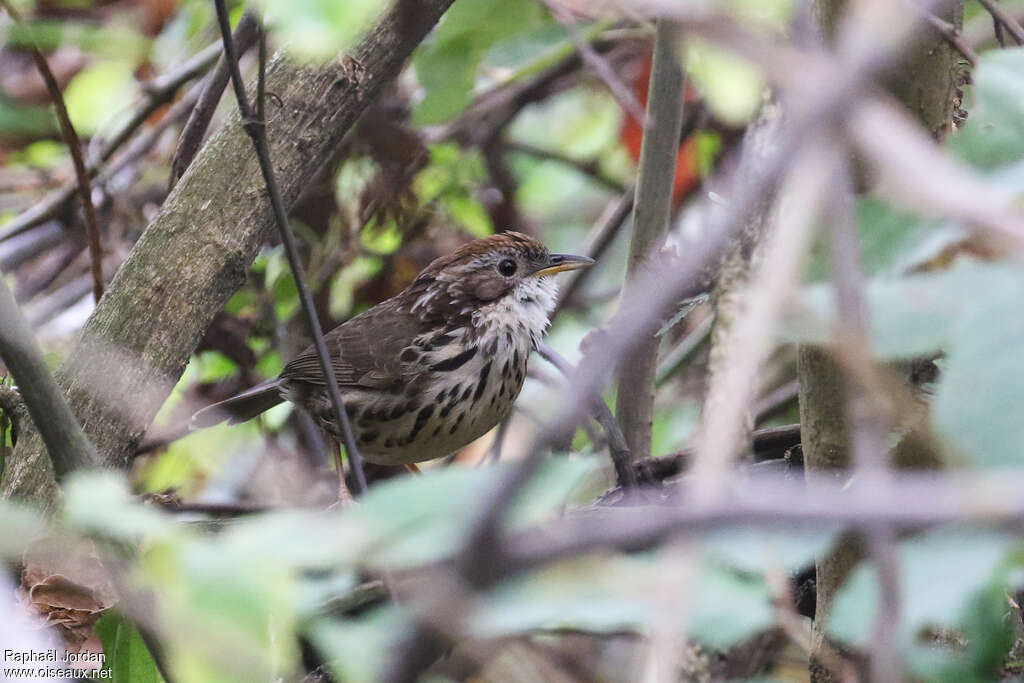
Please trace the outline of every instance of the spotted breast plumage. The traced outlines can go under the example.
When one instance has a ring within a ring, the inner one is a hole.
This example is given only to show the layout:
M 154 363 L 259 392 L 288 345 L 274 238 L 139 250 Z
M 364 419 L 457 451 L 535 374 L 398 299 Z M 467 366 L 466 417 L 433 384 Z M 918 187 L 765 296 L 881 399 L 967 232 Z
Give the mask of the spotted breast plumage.
M 367 461 L 396 466 L 448 456 L 487 432 L 508 415 L 524 383 L 529 353 L 538 345 L 556 301 L 556 287 L 550 275 L 592 264 L 586 257 L 550 253 L 541 243 L 523 234 L 507 232 L 471 242 L 428 265 L 404 291 L 331 330 L 324 338 L 359 449 Z M 196 413 L 192 425 L 202 427 L 226 420 L 235 423 L 247 420 L 286 399 L 308 410 L 320 426 L 336 438 L 341 438 L 317 356 L 311 347 L 287 364 L 279 377 Z

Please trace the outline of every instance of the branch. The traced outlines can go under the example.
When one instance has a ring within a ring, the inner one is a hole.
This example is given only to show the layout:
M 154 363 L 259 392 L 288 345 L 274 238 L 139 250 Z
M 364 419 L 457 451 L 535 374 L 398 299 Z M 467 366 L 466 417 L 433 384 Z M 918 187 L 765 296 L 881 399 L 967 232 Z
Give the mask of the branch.
M 98 302 L 104 293 L 104 284 L 102 268 L 102 252 L 99 228 L 91 195 L 90 176 L 85 163 L 80 139 L 71 121 L 59 86 L 42 53 L 31 38 L 32 45 L 31 51 L 34 62 L 45 83 L 56 112 L 59 124 L 73 162 L 77 184 L 83 207 L 90 258 L 94 300 Z M 7 0 L 0 1 L 14 22 L 21 24 L 22 20 L 19 14 Z
M 232 39 L 228 13 L 225 0 L 214 0 L 224 46 L 224 55 L 228 64 L 244 130 L 251 140 L 257 156 L 279 232 L 321 367 L 337 423 L 341 428 L 350 464 L 355 474 L 357 493 L 363 493 L 367 487 L 361 459 L 339 389 L 332 362 L 324 341 L 322 330 L 289 222 L 271 160 L 264 119 L 264 32 L 260 28 L 260 77 L 258 81 L 257 113 L 249 103 Z M 339 492 L 345 500 L 344 468 L 338 461 Z
M 267 202 L 255 201 L 264 189 L 252 146 L 235 117 L 213 134 L 136 244 L 93 313 L 57 378 L 105 464 L 123 468 L 182 372 L 204 329 L 245 279 L 245 273 L 275 222 Z M 449 5 L 451 0 L 403 0 L 384 16 L 345 58 L 318 67 L 297 65 L 280 56 L 270 60 L 267 71 L 267 90 L 278 94 L 285 115 L 271 117 L 266 128 L 285 206 L 291 205 L 358 118 L 399 71 L 404 62 Z M 2 494 L 33 498 L 43 508 L 54 506 L 52 476 L 38 435 L 24 434 L 2 477 Z
M 955 49 L 959 52 L 972 67 L 977 66 L 978 56 L 970 46 L 964 40 L 960 30 L 953 24 L 941 18 L 930 12 L 926 12 L 924 16 L 930 25 Z
M 753 461 L 760 462 L 782 458 L 786 451 L 801 443 L 801 433 L 799 423 L 777 427 L 769 427 L 753 432 L 751 451 Z M 682 474 L 692 461 L 694 454 L 693 449 L 685 449 L 668 455 L 638 459 L 632 463 L 639 480 L 647 482 L 663 481 Z
M 885 491 L 874 491 L 855 480 L 852 484 L 824 475 L 809 487 L 790 478 L 762 475 L 707 506 L 676 504 L 650 506 L 602 508 L 547 523 L 544 527 L 515 534 L 508 539 L 506 561 L 497 572 L 498 580 L 564 558 L 607 549 L 639 553 L 680 534 L 696 534 L 736 526 L 773 529 L 887 528 L 904 532 L 944 524 L 961 524 L 974 520 L 988 524 L 1020 527 L 1024 522 L 1024 500 L 1018 495 L 1024 476 L 1020 470 L 983 476 L 913 474 L 897 476 Z
M 551 161 L 570 167 L 605 188 L 619 194 L 626 192 L 626 186 L 620 181 L 603 173 L 600 169 L 597 160 L 586 161 L 578 160 L 557 152 L 543 149 L 530 144 L 515 142 L 506 142 L 505 147 L 510 151 L 528 155 L 542 160 Z
M 566 30 L 582 59 L 604 83 L 627 115 L 634 119 L 643 128 L 648 127 L 644 109 L 640 105 L 633 93 L 625 84 L 610 64 L 595 51 L 589 39 L 581 33 L 571 15 L 558 0 L 542 0 L 552 15 Z
M 171 100 L 184 84 L 202 74 L 216 58 L 221 51 L 218 43 L 204 49 L 177 70 L 155 79 L 146 90 L 146 99 L 119 131 L 101 146 L 99 151 L 88 161 L 87 168 L 90 176 L 95 175 L 101 165 L 110 159 L 113 155 L 158 109 Z M 45 198 L 3 225 L 4 232 L 0 236 L 0 241 L 6 240 L 29 230 L 55 217 L 74 196 L 76 185 L 71 183 L 49 194 Z
M 633 230 L 627 267 L 626 290 L 635 282 L 638 272 L 650 268 L 650 259 L 656 257 L 664 244 L 672 207 L 674 181 L 683 115 L 683 78 L 677 46 L 680 37 L 678 27 L 670 21 L 658 21 L 647 108 L 652 123 L 644 130 L 633 213 Z M 636 457 L 650 456 L 655 380 L 660 339 L 653 328 L 644 331 L 645 337 L 620 364 L 616 404 L 616 413 L 630 449 Z
M 606 211 L 602 219 L 591 231 L 593 237 L 588 240 L 587 256 L 598 262 L 617 236 L 632 212 L 635 193 L 630 189 L 623 192 L 622 196 Z M 594 267 L 575 271 L 565 288 L 561 290 L 557 304 L 550 317 L 553 321 L 565 306 L 570 303 L 585 281 L 588 275 L 594 272 Z
M 997 25 L 1002 25 L 1009 31 L 1019 45 L 1024 45 L 1024 27 L 1011 15 L 1002 8 L 996 0 L 979 0 L 979 2 L 992 16 Z
M 591 409 L 594 417 L 604 429 L 611 459 L 615 468 L 618 486 L 625 489 L 637 486 L 638 482 L 637 470 L 633 466 L 632 462 L 633 458 L 620 427 L 603 399 L 597 398 L 592 403 Z M 575 373 L 575 368 L 555 350 L 545 343 L 541 343 L 537 349 L 541 356 L 557 368 L 566 378 L 571 380 Z
M 0 328 L 0 356 L 11 372 L 19 387 L 24 402 L 35 426 L 41 434 L 55 475 L 59 482 L 71 470 L 99 465 L 99 458 L 83 432 L 75 416 L 54 380 L 9 288 L 0 275 L 0 320 L 4 321 Z
M 222 52 L 208 80 L 179 137 L 171 163 L 171 171 L 168 190 L 171 190 L 190 165 L 198 152 L 225 88 L 231 76 L 226 57 Z M 247 11 L 243 15 L 236 27 L 232 37 L 239 56 L 249 50 L 255 42 L 259 33 L 259 22 L 253 11 Z

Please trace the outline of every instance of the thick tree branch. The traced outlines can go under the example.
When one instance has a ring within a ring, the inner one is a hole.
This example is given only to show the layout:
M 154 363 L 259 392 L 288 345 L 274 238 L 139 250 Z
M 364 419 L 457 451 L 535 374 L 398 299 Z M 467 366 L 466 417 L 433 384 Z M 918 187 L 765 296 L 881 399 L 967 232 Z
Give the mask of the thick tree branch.
M 235 116 L 209 140 L 134 248 L 85 327 L 78 343 L 56 376 L 105 464 L 123 467 L 182 371 L 206 326 L 245 278 L 246 271 L 275 220 L 262 194 L 264 187 L 250 143 Z M 284 205 L 289 207 L 332 151 L 450 4 L 451 0 L 403 0 L 384 16 L 347 57 L 322 67 L 299 66 L 280 56 L 270 60 L 266 88 L 280 96 L 280 107 L 270 109 L 267 132 Z M 25 434 L 4 472 L 2 494 L 41 499 L 39 503 L 52 505 L 52 473 L 37 435 Z
M 647 109 L 652 124 L 644 130 L 634 206 L 633 230 L 628 259 L 627 291 L 636 279 L 638 272 L 650 268 L 650 259 L 656 257 L 664 243 L 671 211 L 677 154 L 683 115 L 683 76 L 678 52 L 679 30 L 671 21 L 658 21 Z M 616 406 L 617 417 L 630 450 L 635 457 L 650 456 L 655 380 L 660 339 L 656 334 L 656 325 L 644 332 L 645 338 L 620 364 Z
M 11 372 L 20 389 L 23 400 L 45 445 L 53 471 L 58 480 L 74 469 L 94 466 L 100 463 L 95 451 L 85 435 L 50 372 L 24 318 L 19 310 L 12 294 L 0 274 L 0 331 L 0 357 Z

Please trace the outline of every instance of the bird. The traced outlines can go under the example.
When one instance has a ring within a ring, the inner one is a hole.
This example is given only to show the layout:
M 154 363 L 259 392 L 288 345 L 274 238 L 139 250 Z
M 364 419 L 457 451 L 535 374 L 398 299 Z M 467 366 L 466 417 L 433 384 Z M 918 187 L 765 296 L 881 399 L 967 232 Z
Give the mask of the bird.
M 593 265 L 589 257 L 552 253 L 538 240 L 518 232 L 504 232 L 471 241 L 426 266 L 406 289 L 329 331 L 323 337 L 360 454 L 371 463 L 415 468 L 415 464 L 448 456 L 483 435 L 509 415 L 524 383 L 529 353 L 537 348 L 556 304 L 557 288 L 552 275 Z M 208 406 L 193 415 L 191 426 L 197 429 L 224 422 L 240 424 L 287 400 L 306 410 L 323 430 L 340 443 L 342 438 L 315 349 L 310 346 L 285 365 L 279 376 L 223 401 Z

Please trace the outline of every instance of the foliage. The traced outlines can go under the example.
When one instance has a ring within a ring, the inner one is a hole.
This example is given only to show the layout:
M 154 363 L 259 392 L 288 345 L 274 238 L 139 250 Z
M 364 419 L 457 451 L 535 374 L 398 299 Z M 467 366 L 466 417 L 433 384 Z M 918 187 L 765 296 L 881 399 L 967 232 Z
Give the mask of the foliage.
M 94 625 L 115 681 L 160 681 L 158 658 L 183 682 L 298 678 L 306 643 L 344 681 L 378 678 L 433 592 L 432 579 L 448 575 L 471 527 L 515 462 L 484 466 L 480 447 L 450 467 L 426 467 L 423 476 L 378 480 L 352 510 L 325 509 L 326 458 L 298 413 L 283 405 L 250 424 L 194 432 L 135 460 L 128 472 L 77 473 L 64 484 L 63 508 L 47 520 L 24 504 L 0 500 L 0 556 L 13 568 L 43 536 L 68 541 L 68 554 L 80 553 L 87 538 L 121 574 L 123 602 Z M 542 3 L 531 0 L 458 0 L 342 151 L 344 158 L 296 205 L 296 224 L 320 316 L 337 324 L 402 289 L 423 266 L 467 239 L 514 227 L 533 230 L 555 251 L 577 251 L 613 197 L 607 188 L 632 183 L 637 171 L 621 132 L 626 118 L 616 97 L 587 64 L 540 88 L 534 81 L 573 56 L 581 39 L 611 64 L 634 94 L 641 92 L 647 22 L 582 16 L 572 36 Z M 864 272 L 871 357 L 884 362 L 936 357 L 941 368 L 928 418 L 935 444 L 965 473 L 1020 467 L 1024 402 L 1023 271 L 970 225 L 898 200 L 881 187 L 856 202 L 857 239 Z M 789 579 L 827 552 L 839 527 L 715 528 L 629 553 L 605 547 L 508 572 L 459 604 L 461 634 L 470 642 L 556 644 L 565 633 L 586 634 L 590 642 L 650 636 L 660 629 L 686 635 L 708 652 L 722 653 L 785 623 Z M 948 525 L 902 537 L 896 548 L 901 596 L 895 643 L 909 672 L 925 681 L 995 680 L 1013 641 L 1005 596 L 1020 587 L 1024 558 L 1015 533 Z M 120 4 L 105 16 L 34 18 L 4 35 L 11 49 L 33 39 L 47 51 L 70 50 L 83 59 L 63 79 L 70 115 L 93 151 L 147 93 L 144 73 L 165 71 L 216 38 L 208 3 L 188 0 L 152 30 L 138 29 Z M 278 374 L 288 359 L 306 345 L 295 280 L 279 245 L 267 244 L 180 378 L 147 436 L 176 435 L 196 407 Z M 1018 204 L 1024 189 L 1024 47 L 983 53 L 967 96 L 970 119 L 948 140 L 949 151 Z M 616 508 L 604 433 L 590 425 L 576 432 L 568 455 L 549 458 L 516 499 L 503 532 L 516 539 L 586 515 L 640 510 L 654 517 L 673 506 L 652 496 Z M 694 137 L 700 178 L 711 176 L 743 126 L 758 114 L 768 79 L 758 64 L 707 38 L 686 41 L 685 64 L 702 111 Z M 305 59 L 323 59 L 351 47 L 390 5 L 368 0 L 264 0 L 271 43 Z M 67 153 L 40 102 L 0 92 L 0 168 L 34 195 L 55 188 L 67 173 Z M 139 168 L 168 153 L 157 143 L 95 186 L 104 203 L 110 261 L 121 259 L 166 195 L 166 169 Z M 840 326 L 826 229 L 808 257 L 804 286 L 787 303 L 774 372 L 791 378 L 794 343 L 830 344 Z M 588 282 L 557 320 L 546 341 L 576 363 L 582 338 L 615 313 L 625 260 L 625 241 L 614 239 Z M 660 388 L 653 432 L 658 455 L 692 445 L 701 413 L 705 371 L 701 356 Z M 868 562 L 854 569 L 836 597 L 825 628 L 843 646 L 868 650 L 881 610 L 878 570 Z M 75 270 L 25 300 L 56 366 L 88 311 L 58 303 L 71 296 Z M 738 0 L 714 6 L 756 40 L 784 41 L 794 3 Z M 564 407 L 566 392 L 530 378 L 505 445 L 528 442 L 534 424 Z M 143 490 L 173 510 L 177 500 L 268 504 L 272 509 L 229 521 L 202 514 L 171 514 L 136 497 Z M 61 255 L 53 242 L 10 268 L 20 288 L 40 281 Z M 657 334 L 667 347 L 685 342 L 698 300 L 678 302 Z M 695 218 L 685 207 L 674 238 L 681 247 Z M 0 222 L 26 207 L 0 193 Z M 142 635 L 151 631 L 164 651 L 155 659 Z M 0 267 L 16 261 L 0 240 Z M 51 219 L 73 228 L 73 210 Z M 1 429 L 0 452 L 11 440 Z

